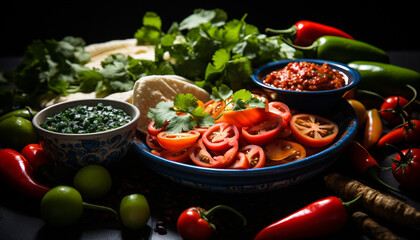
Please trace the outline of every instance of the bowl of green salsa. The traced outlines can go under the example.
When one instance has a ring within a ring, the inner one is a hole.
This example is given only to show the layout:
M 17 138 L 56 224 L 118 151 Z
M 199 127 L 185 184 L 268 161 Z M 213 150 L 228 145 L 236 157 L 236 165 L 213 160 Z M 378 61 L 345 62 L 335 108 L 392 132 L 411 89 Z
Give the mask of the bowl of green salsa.
M 56 163 L 75 169 L 91 164 L 97 164 L 105 166 L 109 166 L 117 162 L 124 156 L 131 145 L 136 131 L 137 121 L 140 114 L 138 108 L 129 103 L 116 100 L 99 98 L 95 99 L 76 100 L 55 104 L 40 111 L 33 117 L 33 124 L 37 133 L 40 143 L 47 154 L 54 159 Z

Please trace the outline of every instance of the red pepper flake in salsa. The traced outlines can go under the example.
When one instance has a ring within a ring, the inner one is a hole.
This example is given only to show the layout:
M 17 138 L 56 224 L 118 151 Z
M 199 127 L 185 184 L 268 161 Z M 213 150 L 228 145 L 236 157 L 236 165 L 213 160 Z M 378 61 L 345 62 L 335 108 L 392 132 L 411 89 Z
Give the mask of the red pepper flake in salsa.
M 341 73 L 332 69 L 325 62 L 322 66 L 313 63 L 303 62 L 290 62 L 284 69 L 276 70 L 267 75 L 264 81 L 265 84 L 268 84 L 278 88 L 286 90 L 305 91 L 315 91 L 337 89 L 345 86 L 346 81 Z

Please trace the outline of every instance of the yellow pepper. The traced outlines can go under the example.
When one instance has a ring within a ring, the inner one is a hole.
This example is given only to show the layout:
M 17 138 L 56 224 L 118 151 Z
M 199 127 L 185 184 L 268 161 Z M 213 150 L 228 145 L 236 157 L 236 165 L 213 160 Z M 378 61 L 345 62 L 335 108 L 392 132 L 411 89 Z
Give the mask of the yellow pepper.
M 367 110 L 367 117 L 364 134 L 363 145 L 366 149 L 370 148 L 371 147 L 376 144 L 376 143 L 382 135 L 383 127 L 381 119 L 379 113 L 377 109 L 373 108 L 374 109 Z

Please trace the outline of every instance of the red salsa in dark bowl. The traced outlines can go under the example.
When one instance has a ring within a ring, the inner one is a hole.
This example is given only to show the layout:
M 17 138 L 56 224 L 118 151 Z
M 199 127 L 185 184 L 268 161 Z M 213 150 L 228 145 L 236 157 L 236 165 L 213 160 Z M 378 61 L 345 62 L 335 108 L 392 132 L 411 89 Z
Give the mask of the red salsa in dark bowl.
M 338 71 L 334 70 L 325 63 L 321 65 L 308 62 L 289 62 L 284 68 L 270 72 L 265 78 L 263 82 L 278 88 L 286 90 L 305 91 L 318 91 L 336 89 L 344 87 L 346 84 L 346 77 Z
M 328 111 L 336 105 L 338 101 L 349 91 L 355 88 L 359 83 L 361 78 L 359 72 L 345 64 L 333 61 L 317 59 L 290 59 L 286 60 L 281 60 L 267 63 L 255 69 L 251 77 L 254 83 L 261 88 L 274 99 L 282 102 L 286 104 L 291 108 L 302 111 L 318 113 Z

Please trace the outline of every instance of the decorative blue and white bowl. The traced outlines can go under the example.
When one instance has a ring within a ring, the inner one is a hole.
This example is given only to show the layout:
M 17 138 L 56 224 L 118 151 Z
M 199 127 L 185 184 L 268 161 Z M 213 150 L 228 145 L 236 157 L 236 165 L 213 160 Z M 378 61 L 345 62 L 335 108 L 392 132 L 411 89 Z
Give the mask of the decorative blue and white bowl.
M 257 68 L 254 72 L 251 77 L 254 83 L 258 86 L 263 88 L 273 98 L 286 104 L 291 108 L 307 112 L 311 112 L 315 113 L 326 112 L 330 110 L 338 104 L 340 99 L 348 92 L 352 90 L 358 86 L 361 80 L 361 77 L 358 71 L 342 63 L 332 61 L 317 59 L 289 59 L 285 60 L 281 60 L 267 63 Z M 265 76 L 273 71 L 281 69 L 287 66 L 291 62 L 306 62 L 320 65 L 327 63 L 329 67 L 341 73 L 346 79 L 347 83 L 344 87 L 330 90 L 312 91 L 302 91 L 286 90 L 264 83 Z
M 139 110 L 133 105 L 129 103 L 121 101 L 108 99 L 99 98 L 95 99 L 76 100 L 55 104 L 40 111 L 33 117 L 33 125 L 37 133 L 41 145 L 46 153 L 58 164 L 75 169 L 79 169 L 84 166 L 91 164 L 96 164 L 104 166 L 109 166 L 119 161 L 124 156 L 131 145 L 136 132 L 136 123 L 140 114 Z M 99 103 L 103 103 L 106 106 L 111 106 L 114 108 L 122 110 L 133 118 L 130 122 L 117 128 L 101 132 L 92 133 L 74 134 L 60 133 L 47 130 L 41 127 L 41 124 L 49 117 L 61 112 L 67 108 L 74 107 L 81 105 L 95 106 Z

